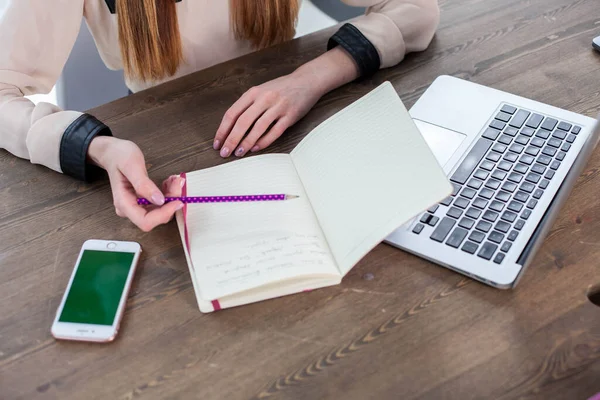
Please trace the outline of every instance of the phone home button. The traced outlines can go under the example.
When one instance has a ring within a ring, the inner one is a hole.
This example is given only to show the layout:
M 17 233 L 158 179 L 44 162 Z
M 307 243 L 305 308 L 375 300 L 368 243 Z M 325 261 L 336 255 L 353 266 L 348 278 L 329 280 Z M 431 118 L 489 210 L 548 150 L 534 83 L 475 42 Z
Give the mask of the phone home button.
M 117 245 L 115 244 L 117 243 L 111 242 L 107 244 L 107 248 L 110 249 L 112 249 L 116 248 Z

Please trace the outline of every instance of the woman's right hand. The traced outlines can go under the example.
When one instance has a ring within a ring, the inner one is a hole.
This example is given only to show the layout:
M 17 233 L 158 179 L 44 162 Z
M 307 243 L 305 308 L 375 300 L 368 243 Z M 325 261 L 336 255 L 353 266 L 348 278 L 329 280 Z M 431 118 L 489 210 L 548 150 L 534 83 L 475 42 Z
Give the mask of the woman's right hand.
M 157 226 L 169 222 L 177 211 L 183 208 L 183 203 L 179 202 L 164 203 L 164 196 L 180 196 L 184 182 L 183 178 L 172 176 L 163 183 L 163 191 L 160 190 L 148 176 L 143 154 L 137 145 L 133 142 L 111 137 L 100 136 L 93 139 L 88 150 L 88 158 L 95 164 L 105 169 L 108 173 L 110 181 L 116 213 L 121 217 L 125 217 L 129 219 L 144 232 L 148 232 Z M 139 196 L 152 202 L 154 206 L 141 206 L 136 203 Z

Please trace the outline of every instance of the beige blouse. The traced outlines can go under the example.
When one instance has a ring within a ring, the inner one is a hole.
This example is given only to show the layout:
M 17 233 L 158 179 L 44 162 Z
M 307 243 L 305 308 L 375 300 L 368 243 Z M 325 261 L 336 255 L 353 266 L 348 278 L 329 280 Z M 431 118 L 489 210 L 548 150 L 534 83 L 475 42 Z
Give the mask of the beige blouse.
M 59 77 L 78 34 L 82 18 L 85 18 L 106 67 L 115 70 L 122 69 L 118 40 L 116 15 L 112 14 L 105 0 L 1 0 L 0 5 L 0 127 L 0 147 L 17 156 L 63 173 L 61 141 L 65 132 L 83 113 L 64 111 L 53 105 L 45 103 L 35 105 L 23 96 L 49 92 Z M 351 22 L 377 50 L 381 69 L 398 64 L 407 52 L 424 50 L 431 41 L 439 20 L 438 0 L 341 0 L 350 5 L 368 7 L 365 15 Z M 229 12 L 229 0 L 182 0 L 177 5 L 185 62 L 173 79 L 208 67 L 253 51 L 247 42 L 235 40 L 230 29 Z M 145 89 L 151 85 L 137 81 L 127 81 L 127 85 L 133 92 Z

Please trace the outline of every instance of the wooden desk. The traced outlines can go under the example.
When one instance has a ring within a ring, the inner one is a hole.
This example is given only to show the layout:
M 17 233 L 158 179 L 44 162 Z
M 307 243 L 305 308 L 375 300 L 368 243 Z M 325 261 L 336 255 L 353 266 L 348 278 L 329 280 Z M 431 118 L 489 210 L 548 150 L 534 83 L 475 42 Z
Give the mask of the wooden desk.
M 4 153 L 0 153 L 0 398 L 28 398 L 84 399 L 179 398 L 218 399 L 367 399 L 585 399 L 600 390 L 600 310 L 585 298 L 589 285 L 600 283 L 600 150 L 595 153 L 534 262 L 515 291 L 492 289 L 383 244 L 375 249 L 338 286 L 205 315 L 199 313 L 175 224 L 144 234 L 115 215 L 107 182 L 85 185 Z M 600 54 L 593 53 L 590 40 L 600 32 L 597 0 L 442 0 L 442 21 L 436 38 L 427 52 L 411 56 L 397 68 L 383 71 L 365 82 L 349 85 L 324 97 L 311 113 L 270 150 L 289 151 L 313 127 L 383 81 L 390 79 L 409 108 L 439 74 L 450 74 L 594 117 L 599 109 Z M 137 141 L 146 154 L 151 176 L 158 181 L 173 173 L 207 167 L 222 162 L 210 145 L 223 112 L 249 87 L 284 74 L 323 51 L 332 29 L 219 66 L 93 110 L 93 114 L 112 126 L 116 135 Z M 54 341 L 48 332 L 82 241 L 89 238 L 137 240 L 145 248 L 119 338 L 109 346 Z

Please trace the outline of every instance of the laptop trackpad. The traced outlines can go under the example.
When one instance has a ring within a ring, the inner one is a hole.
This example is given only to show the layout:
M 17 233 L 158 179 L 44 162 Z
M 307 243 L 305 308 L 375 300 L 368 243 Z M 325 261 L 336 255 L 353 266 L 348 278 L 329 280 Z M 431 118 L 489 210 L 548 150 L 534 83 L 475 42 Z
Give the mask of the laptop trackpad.
M 463 134 L 435 125 L 415 119 L 414 122 L 437 159 L 440 165 L 444 166 L 452 156 L 467 136 Z

